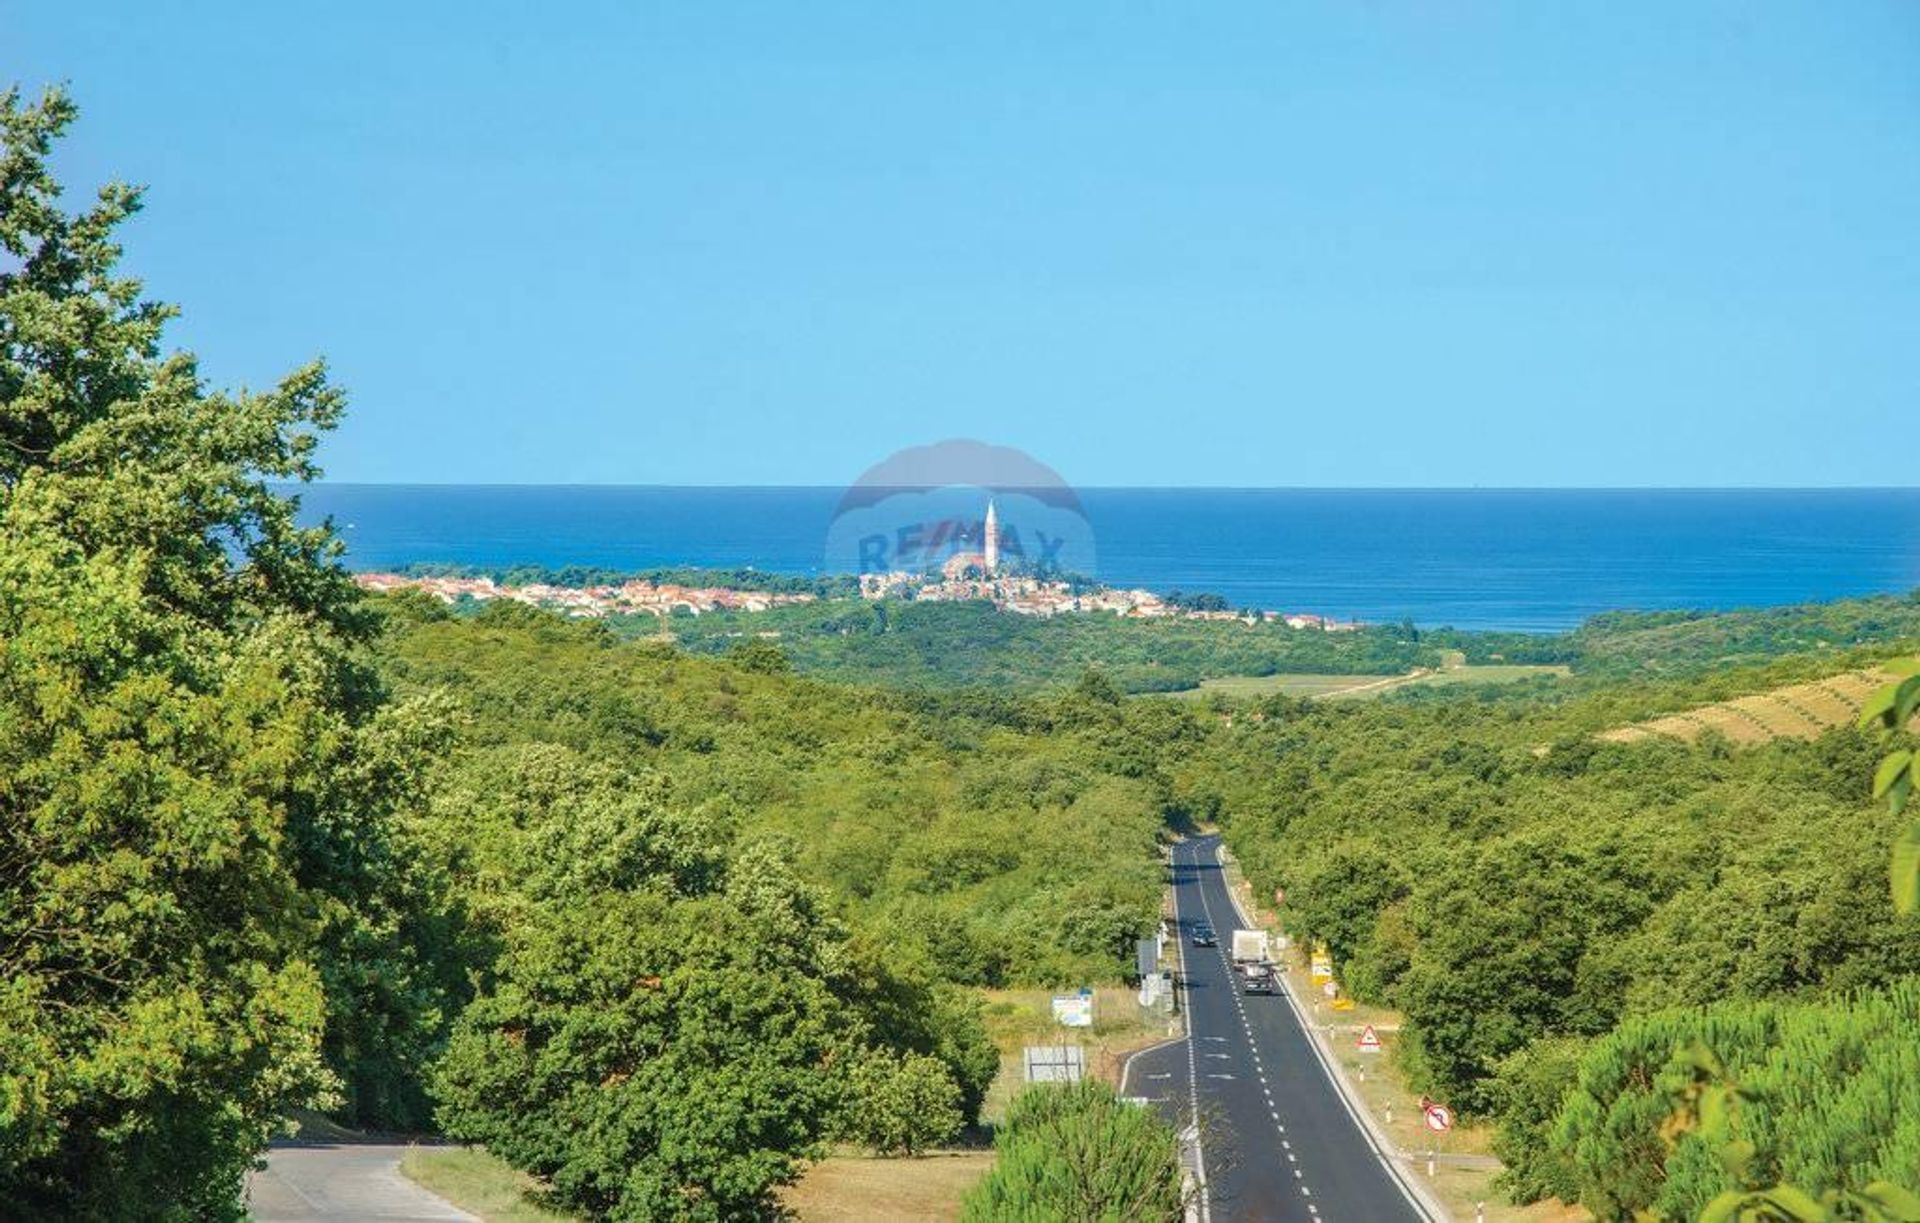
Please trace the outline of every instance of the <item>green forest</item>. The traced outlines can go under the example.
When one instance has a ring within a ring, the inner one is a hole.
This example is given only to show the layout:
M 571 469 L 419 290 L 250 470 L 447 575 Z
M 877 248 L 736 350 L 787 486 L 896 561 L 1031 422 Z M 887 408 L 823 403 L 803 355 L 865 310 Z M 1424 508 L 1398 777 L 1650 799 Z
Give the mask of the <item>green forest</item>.
M 1341 635 L 1237 625 L 1007 617 L 982 606 L 843 602 L 673 624 L 676 640 L 500 602 L 461 614 L 416 593 L 374 598 L 356 589 L 331 531 L 301 526 L 286 487 L 316 479 L 315 447 L 346 405 L 318 362 L 258 391 L 219 392 L 162 336 L 172 313 L 120 269 L 115 234 L 141 200 L 120 185 L 67 212 L 47 161 L 74 108 L 59 92 L 0 98 L 0 405 L 0 1093 L 0 1204 L 34 1219 L 238 1218 L 243 1177 L 294 1110 L 478 1143 L 550 1185 L 553 1204 L 592 1218 L 747 1218 L 835 1143 L 903 1156 L 946 1141 L 975 1120 L 998 1065 L 980 989 L 1116 982 L 1160 913 L 1168 839 L 1218 825 L 1260 889 L 1285 888 L 1291 928 L 1328 945 L 1349 991 L 1404 1012 L 1406 1065 L 1420 1085 L 1498 1126 L 1512 1194 L 1577 1202 L 1603 1218 L 1693 1216 L 1727 1193 L 1780 1185 L 1908 1207 L 1885 1186 L 1920 1186 L 1920 916 L 1895 911 L 1887 871 L 1903 822 L 1869 787 L 1908 792 L 1884 734 L 1852 727 L 1740 749 L 1718 737 L 1609 744 L 1596 733 L 1635 719 L 1913 652 L 1920 643 L 1920 597 L 1898 596 L 1762 612 L 1610 615 L 1557 639 L 1382 627 Z M 968 1217 L 1177 1217 L 1181 1192 L 1166 1126 L 1092 1088 L 1015 1102 Z M 1217 674 L 1388 673 L 1436 663 L 1443 648 L 1487 660 L 1565 662 L 1572 679 L 1479 690 L 1416 689 L 1370 701 L 1169 700 L 1148 694 Z
M 1004 612 L 985 602 L 840 599 L 755 612 L 722 611 L 672 617 L 664 626 L 652 616 L 621 617 L 620 631 L 652 636 L 664 633 L 689 652 L 724 653 L 743 640 L 774 638 L 798 671 L 823 678 L 858 683 L 953 689 L 983 686 L 1027 691 L 1072 685 L 1090 668 L 1097 668 L 1124 692 L 1154 692 L 1191 688 L 1210 676 L 1304 672 L 1330 674 L 1395 674 L 1418 665 L 1437 666 L 1441 656 L 1408 627 L 1390 626 L 1336 633 L 1277 624 L 1166 619 L 1128 620 L 1106 613 L 1075 613 L 1043 618 Z

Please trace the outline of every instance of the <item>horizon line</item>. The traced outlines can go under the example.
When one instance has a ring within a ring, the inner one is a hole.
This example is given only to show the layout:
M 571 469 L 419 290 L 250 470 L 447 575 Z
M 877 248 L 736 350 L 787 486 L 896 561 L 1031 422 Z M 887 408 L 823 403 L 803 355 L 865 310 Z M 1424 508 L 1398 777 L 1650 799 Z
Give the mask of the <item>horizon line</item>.
M 1920 485 L 1860 484 L 1735 484 L 1709 485 L 1623 484 L 1613 485 L 1354 485 L 1122 484 L 1076 483 L 1067 485 L 1077 491 L 1158 492 L 1472 492 L 1499 493 L 1586 492 L 1920 492 Z M 586 481 L 332 480 L 323 478 L 310 481 L 269 479 L 267 485 L 285 488 L 347 487 L 407 489 L 650 489 L 672 491 L 844 491 L 850 485 L 831 483 L 699 483 Z

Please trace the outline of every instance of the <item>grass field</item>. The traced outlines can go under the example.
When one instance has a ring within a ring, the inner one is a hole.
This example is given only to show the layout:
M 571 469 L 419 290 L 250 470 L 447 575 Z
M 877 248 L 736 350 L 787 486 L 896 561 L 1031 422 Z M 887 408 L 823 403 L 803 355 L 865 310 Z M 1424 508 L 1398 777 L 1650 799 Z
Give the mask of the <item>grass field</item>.
M 1228 676 L 1203 680 L 1199 686 L 1168 694 L 1185 699 L 1199 699 L 1218 694 L 1236 699 L 1255 698 L 1278 694 L 1296 697 L 1316 698 L 1333 695 L 1365 685 L 1376 684 L 1402 677 L 1367 675 L 1280 674 L 1265 676 Z
M 474 1147 L 417 1148 L 402 1158 L 401 1171 L 410 1179 L 488 1223 L 555 1223 L 575 1216 L 545 1209 L 527 1195 L 538 1188 L 538 1182 L 482 1149 Z
M 1227 676 L 1203 680 L 1198 687 L 1167 694 L 1184 699 L 1203 699 L 1218 695 L 1233 699 L 1257 698 L 1276 694 L 1309 699 L 1367 699 L 1391 691 L 1414 686 L 1457 686 L 1508 683 L 1544 675 L 1563 677 L 1571 672 L 1564 666 L 1509 664 L 1472 665 L 1455 662 L 1438 670 L 1422 669 L 1400 675 L 1350 675 L 1282 674 L 1266 676 Z
M 1630 743 L 1660 736 L 1691 742 L 1711 729 L 1736 744 L 1753 745 L 1781 738 L 1811 739 L 1830 728 L 1851 723 L 1857 717 L 1865 699 L 1894 676 L 1878 667 L 1807 682 L 1717 703 L 1603 732 L 1599 737 L 1604 741 Z
M 992 1164 L 993 1152 L 982 1149 L 931 1153 L 914 1159 L 884 1159 L 855 1155 L 835 1155 L 809 1167 L 797 1182 L 779 1192 L 780 1203 L 791 1216 L 805 1223 L 877 1219 L 948 1220 L 958 1217 L 962 1196 Z M 421 1148 L 405 1156 L 400 1167 L 404 1175 L 488 1223 L 563 1223 L 576 1217 L 542 1207 L 527 1196 L 537 1182 L 479 1148 Z

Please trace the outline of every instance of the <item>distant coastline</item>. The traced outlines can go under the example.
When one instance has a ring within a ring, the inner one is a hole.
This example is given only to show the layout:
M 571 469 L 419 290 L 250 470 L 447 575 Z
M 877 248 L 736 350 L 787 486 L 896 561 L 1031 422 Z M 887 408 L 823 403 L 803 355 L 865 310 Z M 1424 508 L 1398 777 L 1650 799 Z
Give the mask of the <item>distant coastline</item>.
M 1369 491 L 1100 489 L 1078 489 L 1099 542 L 1096 580 L 1117 589 L 1218 592 L 1235 608 L 1306 609 L 1340 620 L 1499 631 L 1556 632 L 1608 611 L 1766 607 L 1907 591 L 1920 585 L 1920 490 Z M 623 573 L 670 568 L 745 571 L 809 582 L 828 580 L 823 546 L 839 495 L 838 489 L 321 485 L 300 489 L 302 521 L 333 520 L 347 546 L 346 563 L 357 572 L 393 572 L 423 561 L 504 570 L 520 565 L 598 567 Z

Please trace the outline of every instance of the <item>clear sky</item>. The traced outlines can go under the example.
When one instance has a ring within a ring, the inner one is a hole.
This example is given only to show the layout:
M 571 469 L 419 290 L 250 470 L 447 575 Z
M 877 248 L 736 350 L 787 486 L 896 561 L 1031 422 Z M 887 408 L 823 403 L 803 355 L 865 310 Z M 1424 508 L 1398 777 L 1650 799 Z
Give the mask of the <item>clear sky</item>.
M 187 312 L 174 334 L 216 381 L 260 383 L 319 353 L 354 397 L 350 421 L 323 451 L 336 480 L 837 484 L 898 447 L 962 435 L 1025 448 L 1079 484 L 1368 485 L 1912 485 L 1920 468 L 1920 4 L 968 3 L 97 4 L 0 1 L 0 73 L 31 87 L 67 80 L 84 112 L 61 166 L 75 188 L 111 175 L 150 185 L 148 211 L 128 233 L 130 265 Z

